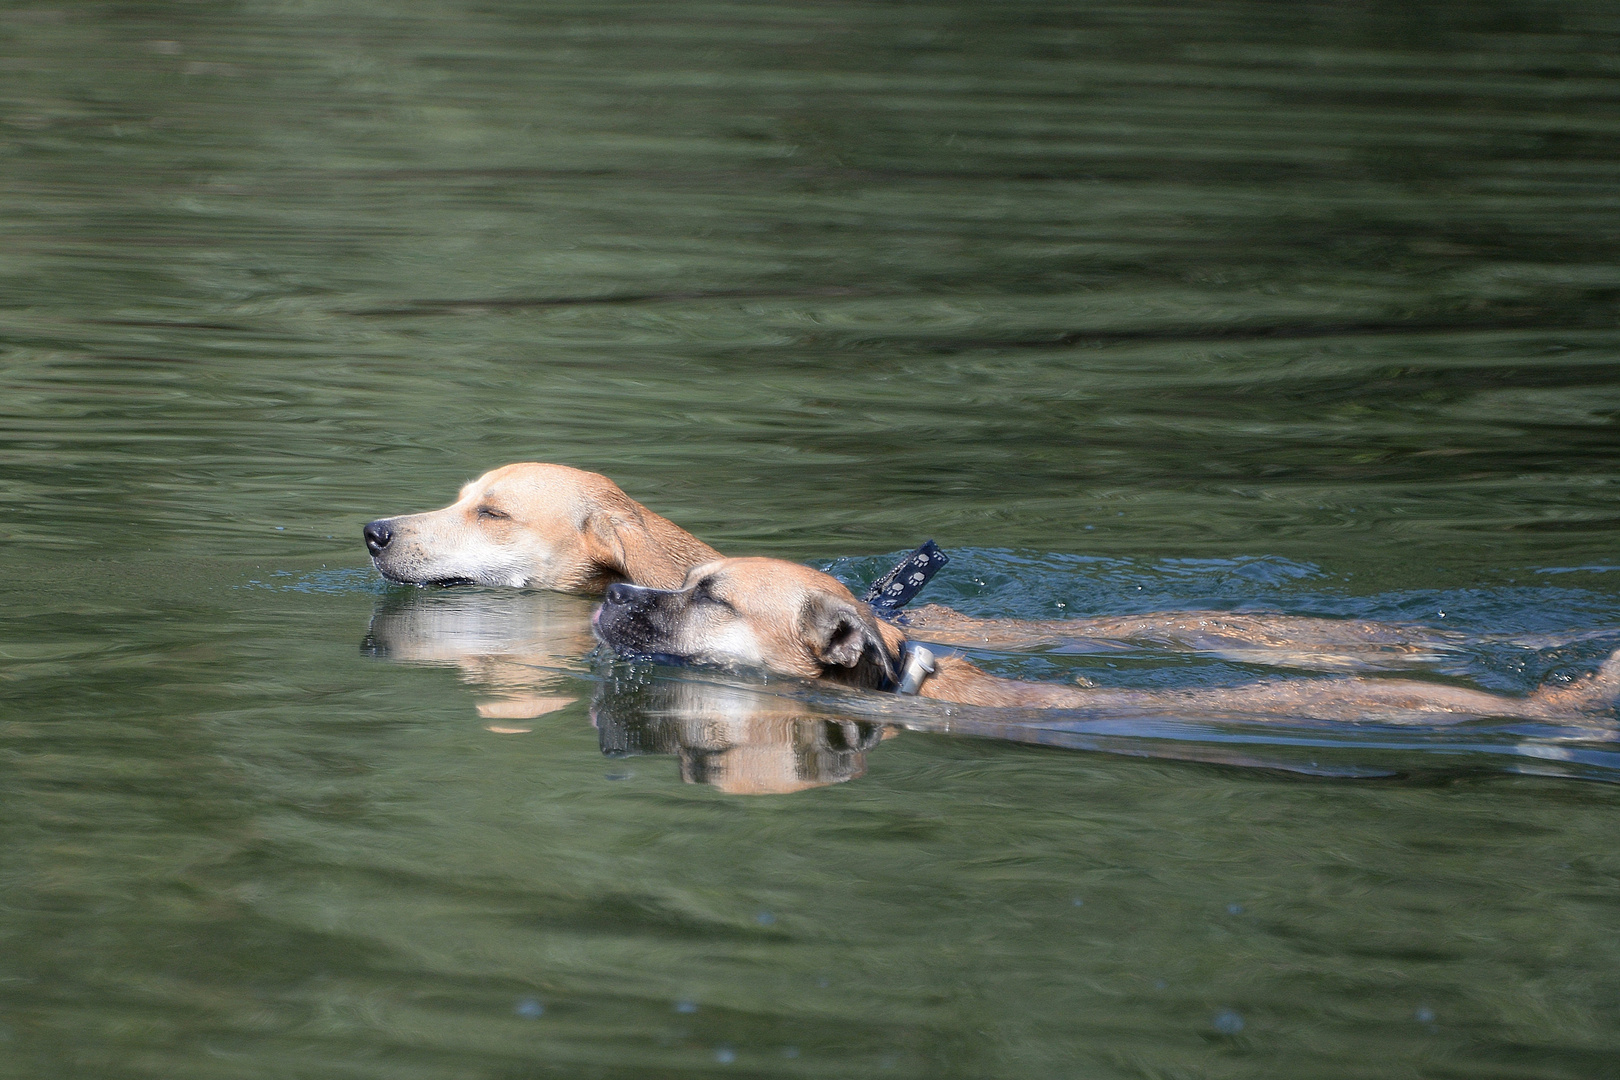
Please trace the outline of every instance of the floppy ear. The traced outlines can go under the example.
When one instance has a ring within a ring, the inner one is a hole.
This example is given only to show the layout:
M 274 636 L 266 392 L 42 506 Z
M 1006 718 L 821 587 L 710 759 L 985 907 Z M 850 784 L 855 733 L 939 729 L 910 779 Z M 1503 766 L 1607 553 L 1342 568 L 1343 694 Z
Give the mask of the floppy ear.
M 807 601 L 800 615 L 800 632 L 813 657 L 831 669 L 829 675 L 857 685 L 872 688 L 883 686 L 894 679 L 894 665 L 872 615 L 851 602 L 835 596 L 816 594 Z
M 631 581 L 626 564 L 624 545 L 619 534 L 619 528 L 614 514 L 608 511 L 595 511 L 587 518 L 582 529 L 586 554 L 604 574 Z
M 633 510 L 599 510 L 591 513 L 583 528 L 587 552 L 602 574 L 637 585 L 655 588 L 678 588 L 683 582 L 687 566 L 682 560 L 663 549 L 652 535 L 641 515 Z

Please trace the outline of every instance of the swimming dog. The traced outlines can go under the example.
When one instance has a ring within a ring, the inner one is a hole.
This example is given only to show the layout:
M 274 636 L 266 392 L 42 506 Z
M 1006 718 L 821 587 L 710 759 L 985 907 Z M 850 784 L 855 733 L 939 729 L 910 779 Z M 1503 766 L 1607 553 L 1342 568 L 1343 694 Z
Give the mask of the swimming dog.
M 363 538 L 374 565 L 389 581 L 421 585 L 472 584 L 598 594 L 614 582 L 661 588 L 677 587 L 691 568 L 722 558 L 719 552 L 634 500 L 605 476 L 555 464 L 517 463 L 495 469 L 465 485 L 454 503 L 437 511 L 377 519 L 363 526 Z M 1348 671 L 1386 670 L 1430 663 L 1455 650 L 1463 635 L 1418 626 L 1351 620 L 1316 619 L 1261 612 L 1188 611 L 1033 622 L 975 619 L 936 604 L 908 611 L 900 620 L 930 640 L 1012 651 L 1052 647 L 1103 649 L 1147 646 L 1196 652 L 1265 665 Z
M 767 558 L 726 559 L 693 568 L 678 588 L 649 588 L 621 583 L 609 587 L 592 620 L 596 635 L 619 655 L 752 669 L 973 705 L 1034 708 L 1165 710 L 1182 714 L 1425 723 L 1445 723 L 1474 716 L 1543 719 L 1595 718 L 1611 711 L 1620 690 L 1620 650 L 1609 658 L 1597 673 L 1567 685 L 1544 685 L 1523 698 L 1438 683 L 1341 675 L 1262 679 L 1231 687 L 1176 690 L 1112 689 L 1026 682 L 993 676 L 957 655 L 935 656 L 909 639 L 904 628 L 880 619 L 832 576 L 793 563 Z
M 677 586 L 691 566 L 720 558 L 720 553 L 634 500 L 605 476 L 555 464 L 517 463 L 495 469 L 463 486 L 455 503 L 435 511 L 374 520 L 363 527 L 363 538 L 376 569 L 392 582 L 425 585 L 472 584 L 598 594 L 610 583 L 625 581 L 652 586 Z

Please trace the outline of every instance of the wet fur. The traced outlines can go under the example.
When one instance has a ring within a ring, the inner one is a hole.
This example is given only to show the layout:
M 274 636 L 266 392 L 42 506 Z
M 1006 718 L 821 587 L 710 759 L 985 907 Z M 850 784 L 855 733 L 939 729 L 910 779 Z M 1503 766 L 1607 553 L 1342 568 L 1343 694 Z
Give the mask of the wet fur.
M 617 582 L 668 589 L 678 587 L 690 569 L 723 557 L 716 550 L 629 497 L 605 476 L 555 464 L 519 463 L 498 468 L 465 485 L 454 503 L 440 510 L 380 519 L 366 527 L 387 526 L 393 539 L 371 559 L 388 580 L 419 585 L 464 583 L 597 594 Z M 1173 612 L 1036 621 L 971 618 L 936 604 L 909 610 L 900 620 L 926 641 L 1014 651 L 1053 647 L 1104 648 L 1166 647 L 1254 664 L 1345 672 L 1401 669 L 1440 661 L 1469 639 L 1462 635 L 1419 626 L 1354 620 L 1315 619 L 1260 612 Z M 884 668 L 881 659 L 871 655 L 849 678 L 859 681 Z
M 835 578 L 779 559 L 726 559 L 693 569 L 678 590 L 611 588 L 592 621 L 599 638 L 618 651 L 700 663 L 758 667 L 774 673 L 829 680 L 866 689 L 883 689 L 892 684 L 907 632 L 878 618 Z M 995 677 L 958 656 L 941 656 L 935 673 L 923 683 L 919 696 L 973 705 L 1036 708 L 1119 708 L 1223 715 L 1435 723 L 1480 716 L 1550 719 L 1590 718 L 1610 713 L 1620 692 L 1620 655 L 1617 651 L 1594 674 L 1569 684 L 1546 684 L 1525 697 L 1511 697 L 1458 686 L 1414 680 L 1340 675 L 1259 680 L 1232 687 L 1179 690 L 1111 689 L 1025 682 Z
M 1445 662 L 1470 640 L 1467 635 L 1413 624 L 1292 616 L 1263 612 L 1182 611 L 1120 616 L 1083 616 L 1062 620 L 976 619 L 935 603 L 905 611 L 898 621 L 917 636 L 933 642 L 1000 651 L 1025 651 L 1051 648 L 1096 651 L 1145 645 L 1204 654 L 1238 662 L 1329 671 L 1389 670 Z
M 366 528 L 387 527 L 392 539 L 371 557 L 375 566 L 388 580 L 410 584 L 465 583 L 596 594 L 618 580 L 665 587 L 679 584 L 691 566 L 721 557 L 717 551 L 629 497 L 606 477 L 557 464 L 519 463 L 498 468 L 465 485 L 454 503 L 437 511 L 379 519 Z

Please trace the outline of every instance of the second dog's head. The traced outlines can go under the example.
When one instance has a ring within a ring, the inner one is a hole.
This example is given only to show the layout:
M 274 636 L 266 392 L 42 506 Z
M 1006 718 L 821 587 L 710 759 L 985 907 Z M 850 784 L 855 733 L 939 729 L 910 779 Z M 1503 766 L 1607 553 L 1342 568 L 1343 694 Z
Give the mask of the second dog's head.
M 837 580 L 819 571 L 773 558 L 741 558 L 715 561 L 692 569 L 679 589 L 652 589 L 621 584 L 610 586 L 592 622 L 598 637 L 622 656 L 659 656 L 679 662 L 748 667 L 808 678 L 828 678 L 851 685 L 878 689 L 893 682 L 904 635 L 899 629 L 878 619 Z

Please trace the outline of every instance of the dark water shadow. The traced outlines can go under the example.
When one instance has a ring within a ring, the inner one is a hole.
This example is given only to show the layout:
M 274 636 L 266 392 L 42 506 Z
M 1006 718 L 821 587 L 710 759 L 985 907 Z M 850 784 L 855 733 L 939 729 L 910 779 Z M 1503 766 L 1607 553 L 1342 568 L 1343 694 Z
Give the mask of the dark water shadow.
M 1206 323 L 1171 323 L 1147 326 L 1060 328 L 1015 335 L 899 335 L 885 339 L 859 334 L 863 342 L 879 341 L 913 351 L 952 353 L 989 350 L 1056 349 L 1132 343 L 1280 341 L 1406 335 L 1464 334 L 1613 328 L 1613 290 L 1584 295 L 1578 303 L 1546 307 L 1523 304 L 1484 307 L 1456 313 L 1406 312 L 1368 318 Z M 509 296 L 413 299 L 391 306 L 348 310 L 345 315 L 370 318 L 413 317 L 586 307 L 609 307 L 730 301 L 783 301 L 825 299 L 867 299 L 898 295 L 894 288 L 863 285 L 830 285 L 811 287 L 679 290 L 574 296 Z

